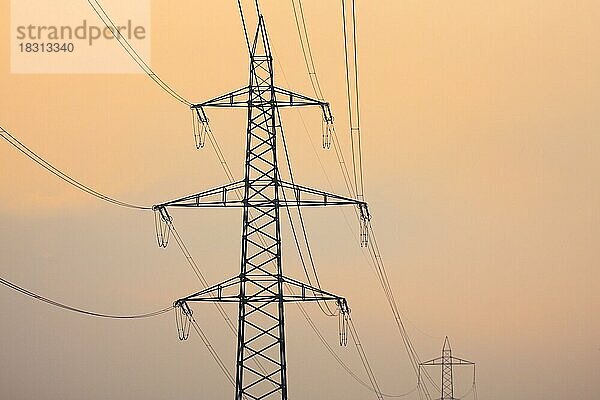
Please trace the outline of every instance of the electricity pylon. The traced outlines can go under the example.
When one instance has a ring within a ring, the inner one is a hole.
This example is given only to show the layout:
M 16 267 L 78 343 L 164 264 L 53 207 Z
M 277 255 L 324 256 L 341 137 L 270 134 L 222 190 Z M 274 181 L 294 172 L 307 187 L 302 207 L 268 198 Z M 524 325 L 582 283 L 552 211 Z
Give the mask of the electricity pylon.
M 453 367 L 456 365 L 473 365 L 473 385 L 475 385 L 475 363 L 473 362 L 452 356 L 452 352 L 448 337 L 446 335 L 443 347 L 441 357 L 436 358 L 422 363 L 419 366 L 419 384 L 421 383 L 420 376 L 420 368 L 426 366 L 441 366 L 441 396 L 439 400 L 457 400 L 454 396 Z
M 189 303 L 198 302 L 239 303 L 239 315 L 237 337 L 236 382 L 235 399 L 287 399 L 286 348 L 284 321 L 284 304 L 289 302 L 312 301 L 335 301 L 341 314 L 347 315 L 350 311 L 344 298 L 283 275 L 280 211 L 282 207 L 349 205 L 357 206 L 364 221 L 370 217 L 365 202 L 284 181 L 280 175 L 277 156 L 277 135 L 283 133 L 279 111 L 279 107 L 317 106 L 321 108 L 326 123 L 331 124 L 333 120 L 328 103 L 275 86 L 272 55 L 264 19 L 257 5 L 258 22 L 253 40 L 248 42 L 250 63 L 249 85 L 191 107 L 196 116 L 195 126 L 206 132 L 208 125 L 205 109 L 211 107 L 245 108 L 248 112 L 246 142 L 245 175 L 243 180 L 154 206 L 164 222 L 171 223 L 171 218 L 167 211 L 168 207 L 239 207 L 243 209 L 241 248 L 241 271 L 238 275 L 174 302 L 184 316 L 192 317 Z

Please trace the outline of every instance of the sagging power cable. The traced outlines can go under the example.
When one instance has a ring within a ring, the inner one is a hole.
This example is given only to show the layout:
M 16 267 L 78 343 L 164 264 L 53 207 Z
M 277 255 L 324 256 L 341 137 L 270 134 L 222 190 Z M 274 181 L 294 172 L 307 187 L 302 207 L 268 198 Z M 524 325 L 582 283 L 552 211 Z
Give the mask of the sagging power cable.
M 169 229 L 172 233 L 180 249 L 184 255 L 188 263 L 192 269 L 194 273 L 200 282 L 203 288 L 205 288 L 209 286 L 207 281 L 195 260 L 191 255 L 188 248 L 173 224 L 171 222 L 169 225 Z M 231 332 L 236 333 L 237 329 L 231 320 L 229 316 L 222 305 L 216 302 L 212 304 L 214 304 L 217 310 L 226 323 Z
M 151 207 L 129 203 L 114 198 L 101 193 L 78 181 L 64 172 L 60 170 L 37 154 L 20 141 L 13 135 L 0 126 L 0 136 L 8 143 L 16 149 L 49 172 L 78 189 L 99 199 L 109 203 L 123 207 L 141 210 L 151 210 Z
M 352 369 L 335 351 L 320 331 L 304 307 L 301 303 L 297 303 L 298 306 L 303 316 L 328 352 L 341 367 L 346 372 L 360 385 L 373 392 L 377 392 L 373 385 L 366 382 L 357 375 Z M 383 397 L 394 398 L 399 398 L 407 396 L 415 392 L 416 388 L 415 388 L 405 393 L 399 394 L 389 394 L 381 392 L 380 393 Z
M 104 24 L 112 33 L 122 47 L 146 74 L 149 77 L 167 93 L 178 101 L 188 106 L 192 106 L 192 103 L 186 99 L 160 78 L 152 69 L 139 55 L 136 51 L 122 34 L 102 6 L 97 0 L 86 0 Z
M 303 55 L 305 60 L 305 63 L 311 84 L 316 96 L 319 100 L 323 101 L 324 97 L 316 70 L 307 28 L 302 4 L 302 0 L 298 0 L 298 10 L 296 6 L 296 0 L 291 0 L 295 21 Z
M 412 366 L 418 377 L 418 364 L 420 360 L 403 323 L 398 307 L 395 301 L 371 223 L 366 228 L 373 238 L 368 248 L 363 249 L 363 254 L 368 253 L 367 261 L 372 265 L 379 279 L 390 306 Z M 356 41 L 356 13 L 355 0 L 352 0 L 352 35 L 354 71 L 354 85 L 351 84 L 350 61 L 351 61 L 348 49 L 348 31 L 347 27 L 346 4 L 345 0 L 341 0 L 343 24 L 344 46 L 348 108 L 350 123 L 350 134 L 355 130 L 360 133 L 360 109 L 358 86 L 358 59 Z M 348 170 L 338 138 L 334 128 L 332 135 L 334 147 L 346 188 L 352 197 L 358 198 L 359 194 L 364 196 L 362 173 L 362 150 L 359 143 L 356 150 L 351 136 L 352 146 L 353 180 Z M 323 97 L 310 48 L 310 43 L 303 12 L 297 13 L 294 0 L 292 0 L 296 24 L 310 81 L 317 96 Z M 356 127 L 353 122 L 354 118 L 352 96 L 352 85 L 356 94 L 357 120 Z M 429 373 L 426 372 L 426 378 L 434 387 L 439 390 Z M 350 231 L 354 234 L 353 229 L 346 217 L 345 213 L 341 210 Z M 359 174 L 357 174 L 357 166 L 355 150 L 359 153 Z M 320 163 L 323 174 L 327 175 L 322 163 Z M 360 223 L 360 216 L 355 208 L 355 214 Z M 425 389 L 426 398 L 430 398 L 429 392 Z M 297 0 L 301 11 L 301 0 Z M 308 130 L 303 120 L 305 129 L 308 136 Z M 331 181 L 327 178 L 331 186 Z
M 316 283 L 317 289 L 322 289 L 319 277 L 314 260 L 303 217 L 300 205 L 298 203 L 296 209 L 299 219 L 305 246 Z M 294 175 L 293 175 L 289 153 L 286 139 L 281 122 L 281 117 L 277 108 L 276 122 L 278 121 L 277 126 L 279 129 L 282 140 L 286 162 L 291 183 L 295 185 Z M 310 275 L 307 269 L 301 247 L 299 243 L 296 231 L 289 207 L 286 200 L 286 209 L 297 249 L 304 271 L 310 285 L 313 285 Z M 327 302 L 318 301 L 317 303 L 323 312 L 328 316 L 336 316 L 337 314 L 333 311 L 332 311 Z M 283 192 L 284 200 L 286 197 L 285 190 Z M 295 201 L 299 202 L 299 198 L 297 196 Z
M 219 367 L 228 380 L 232 385 L 235 385 L 235 380 L 214 348 L 206 335 L 194 318 L 190 314 L 189 318 L 192 326 L 196 332 Z
M 237 3 L 239 11 L 242 26 L 247 47 L 249 54 L 251 51 L 251 47 L 250 43 L 246 24 L 242 5 L 241 0 L 237 0 Z
M 79 189 L 100 199 L 116 205 L 131 208 L 145 210 L 150 210 L 151 207 L 140 206 L 124 202 L 102 194 L 72 178 L 43 159 L 8 132 L 4 128 L 0 127 L 0 134 L 7 142 L 38 164 L 64 181 Z M 154 317 L 168 312 L 174 307 L 172 306 L 163 309 L 143 314 L 127 315 L 117 315 L 95 312 L 67 305 L 45 297 L 30 291 L 0 277 L 0 283 L 25 295 L 59 308 L 90 316 L 113 319 L 137 319 Z M 212 346 L 208 338 L 193 318 L 192 325 L 216 362 L 224 373 L 229 381 L 233 383 L 233 378 Z M 181 239 L 177 231 L 173 228 L 173 235 L 200 280 L 206 285 L 206 281 L 191 257 L 187 248 Z M 236 331 L 234 326 L 222 307 L 219 304 L 218 310 L 227 322 L 231 330 Z M 163 240 L 171 231 L 171 226 L 167 231 L 163 231 Z M 217 143 L 214 149 L 219 149 Z
M 353 379 L 366 388 L 385 397 L 405 397 L 415 392 L 419 388 L 417 386 L 411 390 L 401 394 L 390 394 L 384 393 L 359 378 L 335 352 L 324 338 L 301 304 L 298 305 L 301 311 L 307 321 L 326 349 L 338 363 Z M 312 53 L 304 50 L 304 42 L 302 32 L 303 30 L 306 42 L 306 46 L 309 50 L 310 46 L 303 12 L 299 13 L 302 19 L 302 31 L 301 29 L 294 1 L 292 0 L 295 18 L 309 76 L 315 95 L 319 98 L 324 98 L 314 66 L 314 61 L 312 57 Z M 352 185 L 352 180 L 348 171 L 340 144 L 335 131 L 334 126 L 332 132 L 332 137 L 336 154 L 348 192 L 352 197 L 356 198 L 356 192 Z M 316 150 L 311 138 L 306 122 L 299 111 L 298 111 L 303 127 L 321 168 L 330 187 L 333 191 L 333 185 Z M 353 233 L 353 229 L 344 212 L 340 210 L 351 233 Z M 288 81 L 283 67 L 277 56 L 277 61 L 281 70 L 284 80 Z M 367 358 L 361 345 L 357 350 L 362 351 L 361 360 Z M 360 219 L 358 212 L 355 208 L 354 211 L 358 219 Z M 301 0 L 298 0 L 300 10 L 302 10 Z M 307 274 L 306 267 L 304 272 Z
M 368 375 L 371 384 L 364 381 L 353 372 L 350 368 L 334 351 L 318 329 L 302 305 L 298 303 L 301 312 L 326 349 L 347 373 L 360 384 L 366 388 L 374 392 L 378 398 L 386 397 L 393 398 L 399 398 L 407 396 L 413 393 L 417 390 L 417 386 L 410 391 L 400 394 L 388 394 L 382 392 L 378 385 L 364 349 L 354 326 L 351 327 L 350 334 L 354 329 L 354 343 L 364 367 Z M 301 224 L 302 231 L 313 272 L 317 283 L 317 287 L 321 289 L 317 271 L 311 252 L 307 234 L 300 207 L 298 207 L 298 212 Z M 286 209 L 297 248 L 304 271 L 310 285 L 312 285 L 310 274 L 309 274 L 303 257 L 290 211 L 290 207 L 286 205 Z M 284 150 L 286 163 L 291 182 L 294 183 L 294 181 L 290 158 L 285 135 L 282 128 L 282 124 L 278 122 L 277 127 L 280 131 Z M 321 309 L 327 316 L 334 316 L 336 315 L 328 306 L 327 302 L 323 302 L 328 310 L 324 310 L 319 301 L 318 303 Z M 279 113 L 276 117 L 276 121 L 280 120 Z M 283 72 L 283 67 L 280 63 L 279 65 Z M 284 200 L 286 200 L 284 191 Z
M 374 388 L 378 399 L 383 400 L 380 387 L 376 379 L 370 364 L 364 352 L 364 349 L 361 342 L 353 322 L 351 316 L 349 316 L 349 322 L 350 334 L 352 338 L 356 348 L 359 354 L 364 368 L 367 374 L 372 387 Z
M 155 73 L 121 34 L 116 34 L 119 43 L 128 54 L 145 73 L 165 92 L 179 102 L 187 106 L 191 106 L 194 104 L 182 96 Z M 207 136 L 215 153 L 225 172 L 228 179 L 233 183 L 234 179 L 231 170 L 224 156 L 220 146 L 212 131 L 208 130 Z M 105 25 L 105 26 L 113 31 L 119 32 L 111 18 L 106 12 L 98 0 L 87 0 L 89 4 Z
M 141 314 L 123 315 L 118 315 L 95 312 L 72 306 L 67 305 L 37 294 L 5 279 L 0 276 L 0 284 L 1 284 L 25 295 L 53 306 L 70 311 L 90 316 L 111 319 L 138 319 L 155 317 L 166 313 L 172 310 L 174 306 L 170 306 L 159 310 Z
M 355 0 L 351 0 L 352 44 L 352 49 L 353 55 L 351 56 L 348 49 L 349 36 L 347 26 L 346 0 L 341 0 L 342 12 L 342 22 L 344 42 L 345 68 L 349 119 L 353 169 L 354 171 L 354 185 L 358 199 L 364 200 L 364 190 L 362 160 L 361 136 L 360 119 L 360 103 L 358 77 L 358 55 L 357 44 Z M 350 62 L 352 64 L 354 75 L 352 79 L 355 81 L 351 84 Z

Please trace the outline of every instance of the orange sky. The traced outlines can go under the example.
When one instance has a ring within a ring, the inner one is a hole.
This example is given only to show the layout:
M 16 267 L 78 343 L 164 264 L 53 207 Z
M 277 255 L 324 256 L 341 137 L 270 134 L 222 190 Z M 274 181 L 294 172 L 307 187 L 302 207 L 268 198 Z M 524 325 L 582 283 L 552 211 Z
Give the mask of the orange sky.
M 501 2 L 357 1 L 366 195 L 396 298 L 421 357 L 437 357 L 445 334 L 450 335 L 456 355 L 477 361 L 480 399 L 595 399 L 600 386 L 600 307 L 598 257 L 600 245 L 600 114 L 595 109 L 600 102 L 600 5 L 594 1 L 507 1 Z M 141 74 L 18 75 L 9 73 L 9 0 L 0 1 L 0 124 L 58 166 L 94 188 L 127 201 L 151 204 L 225 183 L 225 177 L 210 149 L 194 149 L 189 112 Z M 0 275 L 49 297 L 99 311 L 126 313 L 160 308 L 199 288 L 175 245 L 161 251 L 155 246 L 152 215 L 106 205 L 65 185 L 4 144 L 0 146 L 0 199 L 2 206 Z M 197 337 L 179 344 L 171 315 L 144 322 L 97 321 L 59 311 L 0 288 L 0 360 L 0 398 L 15 399 L 230 398 L 233 392 Z M 246 84 L 247 64 L 235 2 L 182 1 L 152 2 L 151 65 L 158 74 L 189 99 L 199 101 Z M 348 297 L 356 324 L 384 391 L 394 394 L 413 389 L 414 378 L 383 294 L 339 210 L 308 210 L 305 214 L 323 287 Z M 296 309 L 288 308 L 290 397 L 366 398 L 373 395 L 354 383 L 325 352 Z M 175 222 L 211 283 L 235 274 L 239 266 L 240 213 L 229 210 L 174 211 Z M 343 143 L 348 147 L 340 2 L 303 1 L 318 73 Z M 295 110 L 282 113 L 298 182 L 346 194 L 334 152 L 321 149 L 320 111 L 301 110 L 310 132 L 306 132 Z M 277 59 L 276 72 L 279 85 L 312 94 L 289 1 L 262 1 Z M 211 111 L 211 125 L 236 175 L 241 177 L 245 112 Z M 230 367 L 234 364 L 235 342 L 213 309 L 199 307 L 195 314 Z M 324 318 L 314 306 L 311 315 L 334 345 L 338 322 Z M 303 277 L 291 244 L 287 242 L 285 268 L 295 278 Z M 338 349 L 343 358 L 362 374 L 354 349 Z M 469 374 L 458 376 L 457 394 L 468 390 Z M 317 159 L 321 161 L 334 186 L 330 188 Z M 88 20 L 98 20 L 90 9 L 83 8 Z M 108 11 L 118 20 L 123 17 L 117 8 Z

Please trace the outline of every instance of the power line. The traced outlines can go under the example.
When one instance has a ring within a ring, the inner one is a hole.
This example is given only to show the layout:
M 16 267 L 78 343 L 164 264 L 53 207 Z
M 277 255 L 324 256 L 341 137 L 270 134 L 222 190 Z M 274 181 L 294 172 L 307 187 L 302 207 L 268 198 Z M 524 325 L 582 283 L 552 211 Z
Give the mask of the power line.
M 303 304 L 297 303 L 303 315 L 326 349 L 347 373 L 360 384 L 375 393 L 384 397 L 397 398 L 404 397 L 413 393 L 418 389 L 418 386 L 407 392 L 400 394 L 388 394 L 384 393 L 373 385 L 376 380 L 363 347 L 359 339 L 356 348 L 359 354 L 364 367 L 367 372 L 372 383 L 368 384 L 357 376 L 343 360 L 334 351 L 318 329 L 302 305 Z M 306 266 L 298 240 L 291 214 L 288 206 L 286 208 L 295 242 L 305 274 L 310 283 L 311 279 Z M 312 256 L 300 207 L 298 207 L 298 212 L 307 249 L 312 268 L 319 288 L 320 284 L 317 271 Z M 281 135 L 289 173 L 291 182 L 294 182 L 290 159 L 284 132 L 280 124 L 278 124 Z M 336 315 L 329 308 L 327 302 L 323 302 L 327 308 L 327 312 L 322 308 L 321 302 L 317 302 L 325 315 L 332 316 Z M 317 87 L 313 87 L 316 93 L 318 87 L 322 98 L 322 93 L 318 84 L 318 78 L 315 73 L 314 78 L 317 83 Z M 331 182 L 317 154 L 323 171 L 331 187 Z M 308 135 L 308 129 L 305 122 L 300 113 L 299 113 L 301 120 Z M 278 59 L 279 65 L 286 81 L 285 73 L 281 64 Z M 310 54 L 311 62 L 314 68 L 314 62 Z M 339 150 L 334 141 L 334 147 Z M 352 193 L 351 187 L 348 187 L 350 192 Z M 300 5 L 301 8 L 301 0 L 298 0 Z M 298 30 L 300 33 L 300 28 L 298 25 Z M 303 14 L 301 19 L 304 21 Z M 306 29 L 305 22 L 304 29 Z
M 155 311 L 141 314 L 125 315 L 118 315 L 101 313 L 95 312 L 72 306 L 67 305 L 48 298 L 30 291 L 7 280 L 1 277 L 0 278 L 0 284 L 10 288 L 27 296 L 59 308 L 85 315 L 103 318 L 116 319 L 138 319 L 154 317 L 168 312 L 172 310 L 173 306 L 168 307 Z
M 136 51 L 124 37 L 101 5 L 97 0 L 87 0 L 89 4 L 108 29 L 110 29 L 116 39 L 123 48 L 146 74 L 149 77 L 163 89 L 167 93 L 178 101 L 188 106 L 193 104 L 177 92 L 169 85 L 161 79 L 143 59 L 139 55 Z
M 345 0 L 341 0 L 342 10 L 342 20 L 344 44 L 345 80 L 346 78 L 347 98 L 347 102 L 349 118 L 350 134 L 352 161 L 354 176 L 354 185 L 357 195 L 359 194 L 359 186 L 357 178 L 356 153 L 355 147 L 354 130 L 355 130 L 354 123 L 350 76 L 350 72 L 348 48 L 348 40 L 346 14 L 346 5 Z
M 218 354 L 212 345 L 210 341 L 204 332 L 194 318 L 190 315 L 189 317 L 193 327 L 196 332 L 208 350 L 212 357 L 215 361 L 230 383 L 234 386 L 235 381 L 231 374 Z
M 116 205 L 131 208 L 145 210 L 150 210 L 151 207 L 140 206 L 123 202 L 102 194 L 72 178 L 43 159 L 31 150 L 15 137 L 0 126 L 0 134 L 7 142 L 38 164 L 50 172 L 71 185 L 100 199 Z M 85 315 L 103 318 L 120 319 L 136 319 L 154 317 L 170 311 L 173 306 L 160 310 L 148 313 L 133 315 L 116 315 L 93 312 L 61 303 L 37 294 L 19 286 L 7 280 L 0 278 L 0 283 L 10 288 L 23 294 L 56 307 Z M 219 366 L 225 373 L 228 379 L 232 381 L 231 374 L 225 369 L 222 361 L 212 346 L 208 338 L 201 329 L 193 318 L 191 320 L 195 330 Z M 173 228 L 174 236 L 181 249 L 200 280 L 204 283 L 207 283 L 199 270 L 197 266 L 189 254 L 189 252 L 174 227 L 169 228 Z M 224 317 L 231 329 L 235 330 L 234 326 L 221 306 L 217 305 L 220 313 Z M 218 143 L 214 143 L 215 149 L 219 149 Z
M 357 349 L 359 353 L 362 363 L 369 378 L 370 382 L 372 386 L 375 390 L 377 397 L 381 400 L 383 399 L 380 388 L 374 374 L 369 362 L 365 354 L 359 337 L 351 317 L 348 316 L 350 334 Z
M 320 86 L 319 79 L 314 66 L 314 59 L 310 50 L 310 44 L 309 37 L 306 26 L 306 22 L 302 10 L 302 1 L 298 0 L 300 12 L 300 14 L 296 11 L 296 7 L 294 1 L 292 0 L 292 4 L 298 33 L 309 77 L 315 93 L 320 98 L 324 97 Z M 334 146 L 344 181 L 348 191 L 352 196 L 356 197 L 356 191 L 353 186 L 344 158 L 343 153 L 336 134 L 335 129 L 333 129 L 332 135 Z M 333 186 L 323 165 L 317 153 L 316 155 L 322 170 L 331 188 Z M 385 397 L 401 397 L 414 392 L 417 388 L 400 395 L 393 395 L 381 394 Z M 312 141 L 305 122 L 300 113 L 299 113 L 305 130 L 312 146 Z M 376 391 L 373 387 L 358 379 L 349 371 L 348 371 L 358 382 L 374 391 Z M 339 361 L 332 349 L 328 347 L 326 342 L 323 342 L 328 351 Z M 353 233 L 352 228 L 349 223 L 344 212 L 342 211 L 344 218 L 349 229 Z M 413 345 L 408 345 L 407 349 L 410 357 L 411 350 Z M 360 217 L 356 209 L 354 209 L 358 220 Z M 350 86 L 349 75 L 347 81 L 349 91 Z M 278 60 L 285 78 L 285 73 L 281 64 Z M 349 106 L 349 113 L 353 112 L 350 104 Z M 358 81 L 358 77 L 355 73 L 356 85 Z M 312 328 L 313 325 L 309 319 L 307 319 Z M 356 349 L 361 351 L 362 347 Z M 368 257 L 366 261 L 371 261 Z M 316 335 L 320 336 L 319 331 Z M 349 105 L 351 100 L 349 96 Z M 352 125 L 352 116 L 350 122 Z M 313 151 L 316 151 L 313 145 Z M 346 56 L 346 61 L 349 59 Z M 298 16 L 300 15 L 301 21 Z
M 319 80 L 316 70 L 313 56 L 305 20 L 303 8 L 301 0 L 298 0 L 298 7 L 299 13 L 297 10 L 296 5 L 294 0 L 291 0 L 292 6 L 297 29 L 303 54 L 305 61 L 305 63 L 311 84 L 315 93 L 320 100 L 324 99 Z M 303 29 L 301 31 L 301 25 Z
M 191 107 L 193 104 L 182 96 L 160 78 L 139 55 L 135 50 L 120 33 L 115 36 L 122 47 L 146 74 L 164 91 L 179 102 Z M 226 173 L 227 178 L 232 182 L 234 178 L 222 152 L 218 142 L 209 128 L 207 134 L 212 147 Z M 115 30 L 119 32 L 112 20 L 97 0 L 88 0 L 89 4 L 107 27 Z M 240 6 L 240 15 L 244 17 Z M 243 25 L 245 26 L 245 21 Z
M 375 269 L 376 273 L 392 312 L 395 321 L 406 349 L 412 366 L 418 377 L 419 369 L 420 358 L 409 336 L 399 311 L 399 308 L 396 302 L 394 294 L 390 284 L 384 262 L 380 252 L 376 237 L 371 222 L 368 226 L 370 237 L 369 248 L 368 248 L 371 259 L 371 263 Z M 428 372 L 424 371 L 426 378 L 436 390 L 440 389 Z M 428 399 L 430 396 L 424 385 L 424 390 Z
M 86 192 L 111 203 L 128 207 L 148 210 L 152 207 L 137 206 L 114 199 L 100 193 L 80 183 L 54 167 L 28 148 L 12 135 L 0 127 L 4 139 L 24 154 L 43 167 L 68 183 Z M 28 291 L 9 282 L 0 278 L 0 283 L 5 285 L 24 294 L 58 307 L 83 314 L 106 318 L 127 319 L 145 318 L 155 316 L 170 311 L 172 307 L 150 313 L 126 316 L 103 314 L 88 311 L 60 303 Z M 180 248 L 194 272 L 203 285 L 207 287 L 207 282 L 180 236 L 172 223 L 169 228 L 176 240 Z M 221 367 L 222 363 L 216 354 L 208 338 L 196 323 L 194 327 L 212 355 L 217 357 L 217 362 Z M 235 332 L 235 328 L 228 316 L 220 304 L 215 304 L 230 328 Z M 341 362 L 344 368 L 360 383 L 368 387 L 368 385 L 362 381 L 340 360 L 335 353 L 331 353 Z M 313 323 L 307 313 L 305 316 L 319 337 L 324 338 Z M 230 177 L 230 172 L 229 168 L 225 168 L 225 170 Z M 329 350 L 333 351 L 326 341 L 323 343 L 329 346 Z M 304 314 L 306 311 L 298 303 Z M 222 163 L 223 167 L 227 167 L 227 163 Z M 396 397 L 393 395 L 386 395 L 386 397 Z
M 360 111 L 359 79 L 358 72 L 358 50 L 357 39 L 356 16 L 356 0 L 351 0 L 352 8 L 352 20 L 353 40 L 354 72 L 354 81 L 356 101 L 356 125 L 354 128 L 357 134 L 358 158 L 358 184 L 357 189 L 359 198 L 364 197 L 364 181 L 363 174 L 362 153 L 361 134 Z
M 354 122 L 351 91 L 347 28 L 346 23 L 346 5 L 345 0 L 341 0 L 342 10 L 346 79 L 350 127 L 352 159 L 354 174 L 354 187 L 348 171 L 348 167 L 344 160 L 343 154 L 335 130 L 332 131 L 332 137 L 339 165 L 347 188 L 350 194 L 356 197 L 364 196 L 362 173 L 362 150 L 360 144 L 360 137 L 358 137 L 359 166 L 357 170 L 354 143 L 353 130 L 360 136 L 360 108 L 358 86 L 358 59 L 356 41 L 356 17 L 355 0 L 352 0 L 352 25 L 354 73 L 354 85 L 356 96 L 357 120 L 356 129 L 352 129 Z M 372 238 L 371 243 L 367 249 L 370 257 L 366 259 L 371 263 L 379 279 L 394 316 L 395 321 L 398 326 L 403 342 L 416 375 L 418 375 L 418 368 L 419 358 L 402 321 L 387 275 L 371 223 L 367 226 Z M 317 95 L 323 97 L 319 86 L 315 87 L 313 80 L 319 83 L 314 66 L 314 60 L 311 52 L 305 50 L 304 39 L 306 43 L 306 49 L 310 50 L 310 42 L 303 13 L 300 13 L 302 25 L 301 27 L 294 1 L 292 0 L 295 19 L 305 61 L 313 89 Z M 425 376 L 436 389 L 438 387 L 426 371 Z M 352 230 L 342 210 L 347 225 Z M 431 397 L 425 388 L 426 397 Z M 355 208 L 356 217 L 361 218 Z M 322 171 L 327 175 L 321 163 Z M 298 0 L 301 9 L 301 0 Z M 302 28 L 304 35 L 300 32 Z
M 349 331 L 361 360 L 362 363 L 371 383 L 373 390 L 378 396 L 380 398 L 385 397 L 394 398 L 398 398 L 405 397 L 413 393 L 418 389 L 418 385 L 412 389 L 406 392 L 399 394 L 395 394 L 393 395 L 382 392 L 376 378 L 359 336 L 355 325 L 353 320 L 351 316 L 348 316 L 349 327 Z
M 150 210 L 151 207 L 133 204 L 125 202 L 103 194 L 78 181 L 49 163 L 20 141 L 13 135 L 0 126 L 0 136 L 8 143 L 16 149 L 49 172 L 71 185 L 80 190 L 104 201 L 110 203 L 123 207 L 141 210 Z
M 241 0 L 237 0 L 238 7 L 241 21 L 245 39 L 246 44 L 249 52 L 251 51 L 250 43 L 245 20 L 243 12 L 243 6 L 242 8 Z
M 376 381 L 375 376 L 358 335 L 355 326 L 352 325 L 350 332 L 354 334 L 354 342 L 364 368 L 368 375 L 371 384 L 366 383 L 355 374 L 334 351 L 310 318 L 303 306 L 299 303 L 300 309 L 309 324 L 328 351 L 346 372 L 350 375 L 361 385 L 374 392 L 380 397 L 404 397 L 413 393 L 417 390 L 417 386 L 408 392 L 396 395 L 385 394 L 381 391 Z M 321 288 L 315 264 L 312 256 L 305 226 L 300 207 L 297 207 L 303 235 L 312 269 L 319 289 Z M 288 205 L 286 208 L 296 245 L 305 274 L 310 283 L 311 279 L 305 264 L 293 222 Z M 278 123 L 283 145 L 287 167 L 291 182 L 294 183 L 292 168 L 285 135 L 280 123 Z M 326 315 L 331 316 L 335 315 L 329 308 L 327 303 L 325 302 L 328 312 L 322 309 Z M 318 79 L 315 73 L 315 79 L 317 86 L 313 87 L 316 92 L 318 87 L 321 94 L 318 84 Z M 314 61 L 312 61 L 312 54 L 309 53 L 311 58 L 311 62 L 314 71 Z M 305 24 L 303 14 L 302 16 L 303 25 Z M 306 46 L 310 49 L 309 41 Z M 302 6 L 299 0 L 300 10 Z M 297 14 L 294 6 L 295 15 Z M 281 68 L 283 69 L 279 62 Z
M 297 303 L 298 306 L 302 314 L 321 342 L 326 349 L 339 365 L 359 384 L 372 392 L 378 391 L 370 384 L 361 379 L 335 351 L 327 341 L 301 303 Z M 395 398 L 404 397 L 415 392 L 417 388 L 417 387 L 407 392 L 400 394 L 389 394 L 380 392 L 384 397 Z
M 296 208 L 300 223 L 304 241 L 311 267 L 315 278 L 316 284 L 318 289 L 322 289 L 319 277 L 313 257 L 300 205 L 298 204 Z M 305 274 L 310 285 L 312 285 L 310 274 L 308 272 L 297 236 L 296 231 L 290 210 L 290 206 L 287 203 L 285 191 L 283 191 L 284 200 L 286 200 L 286 209 L 289 220 L 297 249 Z M 291 183 L 295 185 L 290 158 L 287 145 L 287 142 L 281 122 L 279 111 L 278 109 L 276 119 L 278 122 L 279 130 L 281 135 L 284 149 L 286 162 Z M 318 305 L 325 314 L 329 316 L 334 316 L 336 315 L 330 308 L 327 302 L 317 301 Z M 299 194 L 296 194 L 296 199 L 299 203 Z M 326 310 L 322 307 L 325 306 Z
M 187 261 L 196 276 L 203 286 L 204 288 L 208 287 L 208 282 L 194 259 L 188 249 L 185 243 L 176 229 L 174 225 L 170 222 L 169 228 L 172 232 L 180 249 L 186 258 Z M 218 303 L 214 303 L 219 313 L 225 321 L 231 331 L 235 334 L 236 330 L 235 326 L 229 317 L 222 305 Z

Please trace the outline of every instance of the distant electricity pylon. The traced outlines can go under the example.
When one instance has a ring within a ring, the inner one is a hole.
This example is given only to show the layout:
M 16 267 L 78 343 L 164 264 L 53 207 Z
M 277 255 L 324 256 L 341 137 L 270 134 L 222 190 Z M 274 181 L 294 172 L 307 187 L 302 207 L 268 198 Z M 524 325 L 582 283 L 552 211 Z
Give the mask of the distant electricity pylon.
M 448 337 L 446 335 L 443 347 L 441 357 L 436 358 L 419 364 L 419 385 L 421 384 L 420 375 L 420 368 L 427 366 L 441 366 L 441 398 L 438 400 L 457 400 L 454 395 L 453 367 L 456 365 L 469 365 L 473 366 L 473 389 L 475 392 L 475 363 L 473 362 L 452 356 L 452 352 Z
M 280 174 L 277 155 L 277 135 L 283 135 L 279 107 L 317 106 L 321 108 L 326 124 L 334 122 L 328 103 L 275 86 L 272 55 L 264 19 L 256 2 L 258 21 L 253 41 L 247 41 L 250 59 L 249 85 L 199 104 L 192 105 L 197 146 L 201 147 L 209 129 L 205 108 L 246 108 L 248 117 L 246 140 L 245 175 L 243 180 L 154 206 L 163 223 L 171 224 L 171 217 L 167 211 L 167 207 L 238 207 L 243 209 L 241 248 L 241 271 L 238 275 L 174 302 L 183 318 L 191 318 L 190 302 L 213 302 L 238 303 L 239 310 L 236 370 L 236 400 L 249 399 L 288 399 L 284 318 L 284 303 L 306 301 L 334 301 L 341 316 L 347 316 L 350 311 L 344 298 L 283 275 L 282 267 L 282 247 L 280 213 L 282 208 L 311 206 L 352 205 L 358 207 L 364 223 L 369 219 L 366 202 L 307 187 L 283 180 Z

